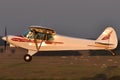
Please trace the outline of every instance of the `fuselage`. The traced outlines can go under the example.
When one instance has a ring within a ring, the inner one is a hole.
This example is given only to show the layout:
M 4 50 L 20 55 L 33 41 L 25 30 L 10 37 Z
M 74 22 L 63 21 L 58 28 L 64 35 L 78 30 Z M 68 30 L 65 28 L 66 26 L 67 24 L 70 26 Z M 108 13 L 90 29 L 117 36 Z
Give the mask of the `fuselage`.
M 70 37 L 58 35 L 55 35 L 54 38 L 54 40 L 50 40 L 49 42 L 49 40 L 45 40 L 43 41 L 41 46 L 39 50 L 40 51 L 55 51 L 70 50 L 90 50 L 105 49 L 106 47 L 106 45 L 102 45 L 94 43 L 96 42 L 96 40 L 92 40 L 77 38 Z M 29 50 L 36 50 L 36 46 L 35 41 L 34 39 L 28 39 L 27 37 L 21 36 L 17 36 L 9 35 L 11 36 L 7 36 L 7 42 L 8 42 L 12 45 L 14 46 L 23 48 Z M 40 45 L 42 40 L 37 40 L 38 47 Z M 4 39 L 5 41 L 5 38 Z

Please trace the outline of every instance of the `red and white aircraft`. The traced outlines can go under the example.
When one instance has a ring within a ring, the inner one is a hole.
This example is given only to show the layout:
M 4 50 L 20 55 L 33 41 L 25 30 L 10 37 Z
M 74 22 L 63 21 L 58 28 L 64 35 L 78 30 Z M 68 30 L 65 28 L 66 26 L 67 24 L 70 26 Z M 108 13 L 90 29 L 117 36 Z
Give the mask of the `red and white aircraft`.
M 18 36 L 12 35 L 4 36 L 2 39 L 6 41 L 11 45 L 9 46 L 20 47 L 28 50 L 28 53 L 24 56 L 24 60 L 27 62 L 30 62 L 32 60 L 32 56 L 38 52 L 39 51 L 54 51 L 71 50 L 111 50 L 116 48 L 118 43 L 117 36 L 115 30 L 111 27 L 106 28 L 102 34 L 97 38 L 99 39 L 93 40 L 85 39 L 69 37 L 60 35 L 57 35 L 55 31 L 51 29 L 39 26 L 30 26 L 29 30 L 22 35 L 23 36 Z

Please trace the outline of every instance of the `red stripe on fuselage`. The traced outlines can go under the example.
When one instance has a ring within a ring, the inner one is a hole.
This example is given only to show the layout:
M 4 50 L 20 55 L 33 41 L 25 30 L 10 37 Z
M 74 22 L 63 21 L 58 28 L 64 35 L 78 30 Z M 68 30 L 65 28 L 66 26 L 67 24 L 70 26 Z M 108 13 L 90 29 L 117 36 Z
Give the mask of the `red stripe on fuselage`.
M 34 42 L 34 40 L 31 40 L 23 38 L 13 38 L 10 40 L 18 42 Z
M 12 41 L 21 42 L 30 42 L 35 43 L 35 40 L 26 39 L 26 38 L 20 36 L 19 38 L 19 36 L 11 39 Z M 63 44 L 63 42 L 57 42 L 49 41 L 45 41 L 46 44 Z M 37 41 L 39 43 L 42 41 Z

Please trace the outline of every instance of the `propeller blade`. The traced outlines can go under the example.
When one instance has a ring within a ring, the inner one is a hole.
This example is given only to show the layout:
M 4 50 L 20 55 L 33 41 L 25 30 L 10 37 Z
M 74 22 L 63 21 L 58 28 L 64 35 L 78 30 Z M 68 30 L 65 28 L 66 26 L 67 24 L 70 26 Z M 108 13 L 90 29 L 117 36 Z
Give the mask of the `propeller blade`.
M 4 40 L 4 50 L 6 50 L 7 44 L 6 40 L 5 42 Z
M 6 41 L 4 43 L 4 48 L 6 51 L 7 45 L 8 38 L 7 35 L 7 27 L 5 27 L 5 34 L 4 32 L 5 35 L 4 36 L 6 37 Z
M 5 36 L 7 36 L 7 28 L 5 26 Z

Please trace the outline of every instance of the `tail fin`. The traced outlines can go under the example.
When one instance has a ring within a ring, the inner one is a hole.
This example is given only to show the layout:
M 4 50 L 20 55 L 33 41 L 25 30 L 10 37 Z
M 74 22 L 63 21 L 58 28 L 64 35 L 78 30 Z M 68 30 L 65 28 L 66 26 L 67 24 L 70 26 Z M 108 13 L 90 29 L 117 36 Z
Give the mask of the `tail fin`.
M 107 47 L 110 49 L 115 49 L 116 48 L 118 44 L 118 40 L 117 37 L 116 32 L 112 27 L 108 27 L 108 29 L 107 27 L 101 35 L 100 35 L 96 41 L 96 43 L 103 45 L 109 46 Z

